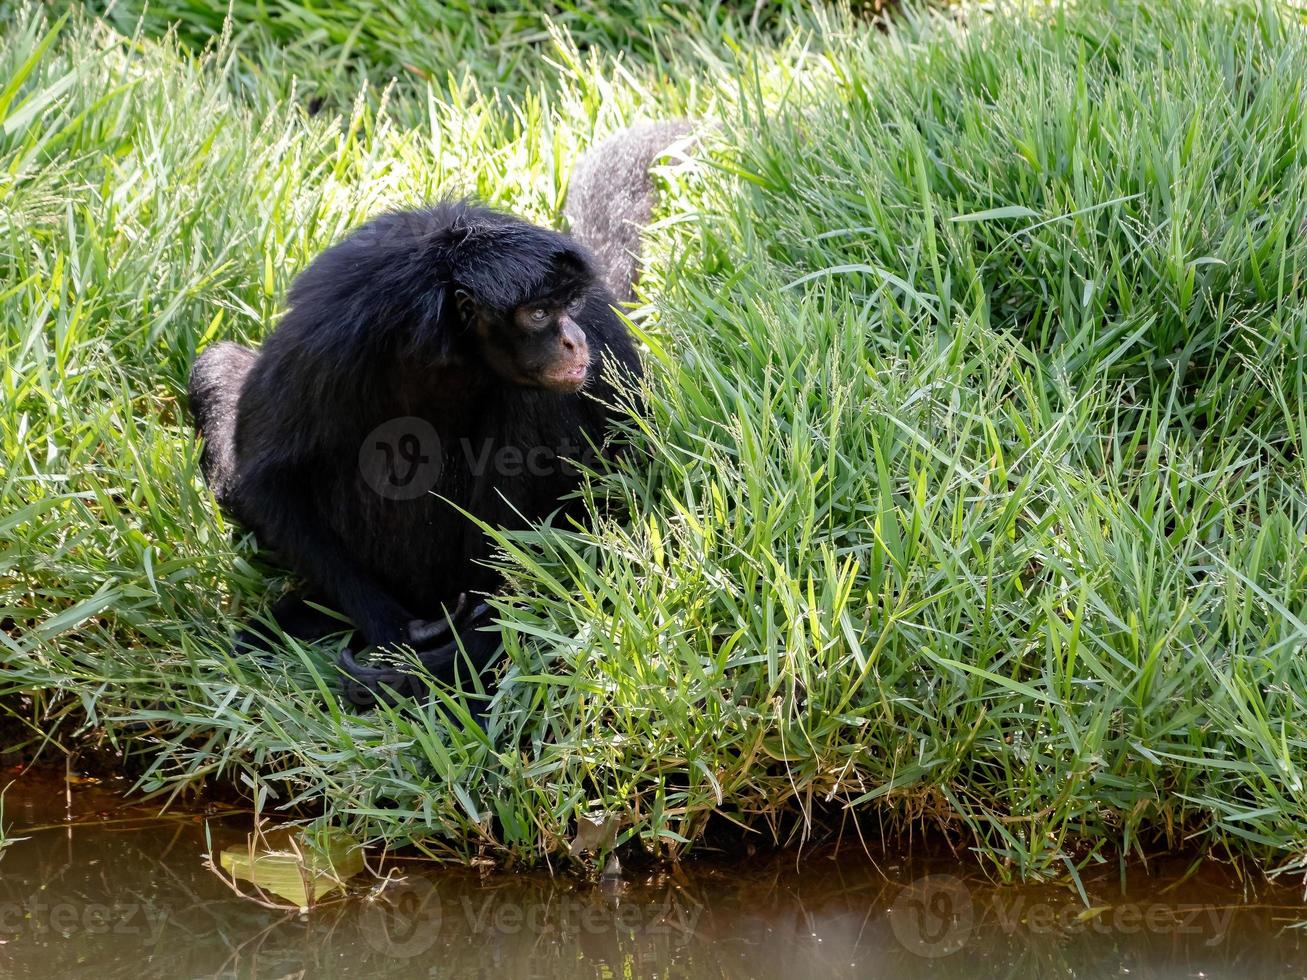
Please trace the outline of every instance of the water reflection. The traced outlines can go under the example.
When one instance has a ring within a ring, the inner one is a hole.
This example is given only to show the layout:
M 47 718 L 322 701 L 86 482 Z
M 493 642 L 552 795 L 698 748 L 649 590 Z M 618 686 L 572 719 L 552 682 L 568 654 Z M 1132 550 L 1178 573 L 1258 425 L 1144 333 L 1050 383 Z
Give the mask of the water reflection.
M 676 872 L 594 885 L 540 875 L 480 875 L 464 870 L 411 874 L 376 902 L 356 898 L 303 915 L 272 910 L 241 900 L 203 866 L 207 828 L 215 847 L 243 840 L 248 817 L 232 820 L 144 816 L 95 788 L 76 791 L 75 808 L 96 819 L 66 828 L 62 786 L 32 781 L 6 795 L 6 819 L 26 840 L 13 844 L 0 862 L 0 975 L 7 977 L 325 977 L 575 977 L 579 976 L 808 977 L 1238 977 L 1242 979 L 1307 976 L 1307 933 L 1289 926 L 1307 917 L 1300 894 L 1287 888 L 1243 887 L 1211 867 L 1185 880 L 1183 864 L 1132 870 L 1124 890 L 1115 867 L 1084 878 L 1089 905 L 1063 887 L 997 888 L 951 859 L 900 859 L 852 851 L 811 853 L 797 864 L 794 856 L 690 865 Z

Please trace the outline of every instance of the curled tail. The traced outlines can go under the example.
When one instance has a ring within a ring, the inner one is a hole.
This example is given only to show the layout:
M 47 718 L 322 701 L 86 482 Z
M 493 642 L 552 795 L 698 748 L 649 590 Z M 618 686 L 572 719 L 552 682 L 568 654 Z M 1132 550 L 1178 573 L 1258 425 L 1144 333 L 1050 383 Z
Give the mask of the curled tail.
M 195 430 L 202 441 L 201 466 L 205 479 L 220 504 L 227 506 L 231 503 L 236 469 L 235 436 L 238 400 L 246 378 L 258 355 L 255 351 L 231 342 L 220 342 L 206 348 L 193 365 L 188 384 L 188 394 Z
M 640 124 L 620 131 L 594 145 L 579 160 L 573 172 L 564 209 L 572 235 L 595 255 L 607 285 L 619 300 L 628 301 L 634 298 L 634 286 L 640 272 L 641 234 L 649 222 L 655 200 L 655 190 L 650 170 L 660 156 L 678 141 L 694 133 L 699 126 L 694 120 L 683 119 Z

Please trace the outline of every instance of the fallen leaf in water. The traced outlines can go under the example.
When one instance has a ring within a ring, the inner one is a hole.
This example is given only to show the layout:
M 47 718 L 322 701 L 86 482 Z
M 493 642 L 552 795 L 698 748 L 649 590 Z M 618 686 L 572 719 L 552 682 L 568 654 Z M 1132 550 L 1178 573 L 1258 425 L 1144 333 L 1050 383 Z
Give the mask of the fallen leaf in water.
M 1111 906 L 1104 905 L 1087 908 L 1080 912 L 1076 917 L 1076 922 L 1083 922 L 1097 917 L 1106 911 L 1110 910 Z
M 309 906 L 329 892 L 342 886 L 346 880 L 364 869 L 363 851 L 357 841 L 342 831 L 328 831 L 320 837 L 321 849 L 317 851 L 305 841 L 301 828 L 279 828 L 257 836 L 245 845 L 232 845 L 220 853 L 220 865 L 235 879 L 247 881 L 302 908 Z
M 597 813 L 578 818 L 576 833 L 568 849 L 572 857 L 577 857 L 585 851 L 603 852 L 611 849 L 614 845 L 617 833 L 622 823 L 621 815 Z

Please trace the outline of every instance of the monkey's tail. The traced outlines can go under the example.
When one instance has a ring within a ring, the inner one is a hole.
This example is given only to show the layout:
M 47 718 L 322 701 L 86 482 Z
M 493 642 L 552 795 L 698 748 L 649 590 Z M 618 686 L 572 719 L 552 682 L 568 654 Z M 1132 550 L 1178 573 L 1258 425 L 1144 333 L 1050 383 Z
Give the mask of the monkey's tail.
M 595 255 L 605 282 L 620 302 L 634 299 L 634 287 L 640 272 L 641 234 L 649 222 L 656 198 L 651 168 L 670 147 L 706 126 L 689 118 L 638 124 L 620 131 L 595 144 L 579 159 L 571 178 L 564 209 L 572 235 Z
M 235 436 L 238 400 L 246 378 L 258 355 L 254 350 L 232 342 L 219 342 L 206 348 L 195 361 L 188 381 L 188 393 L 195 431 L 202 441 L 201 468 L 208 484 L 220 504 L 227 506 L 231 501 L 236 469 Z

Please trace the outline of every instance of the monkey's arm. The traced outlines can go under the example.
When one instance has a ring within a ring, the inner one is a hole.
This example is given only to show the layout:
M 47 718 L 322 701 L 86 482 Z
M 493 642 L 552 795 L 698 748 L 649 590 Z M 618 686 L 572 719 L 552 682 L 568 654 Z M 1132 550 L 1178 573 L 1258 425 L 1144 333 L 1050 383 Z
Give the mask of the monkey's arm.
M 339 428 L 343 414 L 338 393 L 349 389 L 333 372 L 334 362 L 299 356 L 295 345 L 278 344 L 275 337 L 269 341 L 242 392 L 237 416 L 235 445 L 237 471 L 231 508 L 239 519 L 279 553 L 285 563 L 315 587 L 352 620 L 366 642 L 377 645 L 404 643 L 421 646 L 431 627 L 414 617 L 361 563 L 320 508 L 321 479 L 353 461 L 354 455 L 339 448 L 350 440 Z

